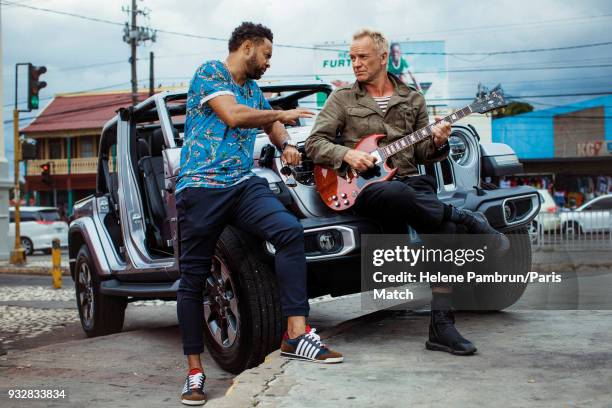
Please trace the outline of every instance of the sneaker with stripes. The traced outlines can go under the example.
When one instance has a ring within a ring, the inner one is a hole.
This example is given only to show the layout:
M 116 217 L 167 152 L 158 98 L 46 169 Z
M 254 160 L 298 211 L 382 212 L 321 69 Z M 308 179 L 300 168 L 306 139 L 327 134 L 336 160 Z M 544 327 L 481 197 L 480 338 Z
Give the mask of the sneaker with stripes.
M 285 332 L 281 346 L 281 356 L 291 359 L 295 359 L 321 363 L 339 363 L 343 361 L 343 355 L 330 349 L 322 342 L 320 336 L 316 333 L 316 329 L 307 326 L 306 331 L 307 332 L 296 338 L 290 339 Z
M 202 405 L 206 403 L 206 394 L 204 390 L 204 385 L 206 377 L 202 372 L 196 369 L 192 369 L 189 373 L 186 378 L 183 389 L 182 388 L 181 402 L 186 405 Z

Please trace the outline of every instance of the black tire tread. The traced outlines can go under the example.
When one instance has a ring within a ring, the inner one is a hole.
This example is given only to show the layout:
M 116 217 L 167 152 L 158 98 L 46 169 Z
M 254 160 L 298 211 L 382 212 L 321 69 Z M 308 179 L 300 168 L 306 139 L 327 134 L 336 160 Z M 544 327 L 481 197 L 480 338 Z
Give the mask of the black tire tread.
M 499 311 L 511 306 L 520 299 L 527 287 L 527 284 L 493 284 L 484 284 L 477 287 L 474 294 L 477 306 L 479 310 L 488 311 Z M 525 275 L 531 270 L 532 253 L 531 240 L 529 236 L 527 227 L 514 230 L 506 233 L 511 243 L 511 248 L 507 254 L 499 262 L 504 265 L 513 264 L 508 270 L 517 271 Z
M 217 247 L 217 253 L 224 259 L 231 271 L 232 279 L 239 295 L 240 327 L 238 350 L 231 353 L 219 352 L 213 344 L 214 340 L 208 338 L 208 332 L 205 328 L 205 341 L 212 356 L 223 369 L 233 373 L 237 373 L 260 364 L 270 352 L 278 348 L 281 336 L 282 322 L 280 311 L 280 305 L 273 268 L 256 255 L 261 250 L 261 246 L 247 234 L 232 226 L 227 226 L 221 235 Z
M 121 332 L 124 322 L 127 303 L 127 299 L 122 297 L 107 296 L 100 293 L 100 287 L 101 279 L 92 261 L 86 244 L 83 244 L 77 253 L 75 270 L 76 270 L 75 291 L 77 302 L 79 298 L 78 283 L 78 267 L 82 261 L 86 261 L 89 266 L 92 279 L 92 283 L 94 294 L 94 325 L 92 329 L 87 329 L 83 326 L 84 331 L 88 337 L 97 337 Z M 78 307 L 79 315 L 82 319 L 80 307 Z

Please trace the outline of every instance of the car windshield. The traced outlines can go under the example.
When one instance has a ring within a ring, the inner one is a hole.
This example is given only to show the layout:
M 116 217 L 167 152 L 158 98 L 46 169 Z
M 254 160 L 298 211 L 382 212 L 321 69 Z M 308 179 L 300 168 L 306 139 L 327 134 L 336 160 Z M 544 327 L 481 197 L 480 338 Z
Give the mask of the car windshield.
M 60 221 L 59 211 L 55 210 L 44 210 L 39 212 L 42 221 L 49 221 L 47 222 L 56 221 Z

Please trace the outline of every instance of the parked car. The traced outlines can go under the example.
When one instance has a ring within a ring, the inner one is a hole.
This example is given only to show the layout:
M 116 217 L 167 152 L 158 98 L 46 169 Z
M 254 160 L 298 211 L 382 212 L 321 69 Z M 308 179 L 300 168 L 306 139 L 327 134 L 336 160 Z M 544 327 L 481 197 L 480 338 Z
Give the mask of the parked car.
M 600 232 L 612 232 L 612 194 L 606 194 L 595 198 L 585 203 L 574 210 L 562 212 L 560 214 L 561 229 L 566 234 L 570 236 L 577 236 L 585 233 Z
M 53 239 L 58 238 L 62 247 L 68 247 L 68 231 L 69 227 L 67 223 L 61 220 L 58 210 L 54 207 L 35 207 L 25 206 L 20 208 L 20 228 L 21 246 L 24 248 L 26 255 L 30 255 L 36 250 L 40 250 L 46 253 L 50 253 Z M 13 243 L 15 235 L 14 212 L 14 207 L 9 207 L 9 238 Z
M 559 209 L 550 193 L 547 189 L 538 189 L 537 191 L 540 197 L 541 206 L 536 218 L 531 224 L 529 232 L 534 237 L 539 234 L 557 231 L 560 227 Z
M 141 299 L 175 299 L 180 277 L 178 268 L 179 238 L 174 192 L 183 136 L 186 96 L 185 92 L 162 92 L 133 107 L 122 109 L 104 127 L 101 138 L 96 194 L 77 202 L 74 208 L 75 220 L 70 224 L 69 243 L 70 272 L 75 283 L 77 304 L 82 327 L 89 337 L 121 332 L 127 302 Z M 258 364 L 280 344 L 283 322 L 274 274 L 273 247 L 234 227 L 228 226 L 219 239 L 204 297 L 205 341 L 214 359 L 227 371 L 238 372 Z M 256 174 L 267 179 L 270 188 L 283 204 L 298 217 L 304 227 L 309 296 L 338 296 L 361 292 L 360 255 L 362 234 L 385 233 L 383 225 L 350 212 L 335 213 L 322 202 L 314 185 L 313 162 L 306 157 L 301 165 L 287 171 L 264 133 L 257 138 L 255 148 Z M 436 177 L 440 199 L 463 208 L 482 211 L 493 226 L 510 237 L 512 248 L 501 260 L 526 275 L 531 265 L 531 248 L 527 229 L 539 210 L 540 202 L 535 189 L 526 186 L 489 190 L 481 189 L 481 178 L 512 174 L 520 170 L 520 164 L 510 146 L 497 143 L 481 144 L 475 131 L 468 126 L 454 126 L 451 139 L 453 150 L 450 158 L 438 163 L 420 167 L 418 171 Z M 277 96 L 269 100 L 274 109 L 293 109 L 305 100 L 314 101 L 316 94 L 331 94 L 330 85 L 317 84 L 262 86 L 263 91 Z M 501 299 L 507 307 L 519 299 L 526 285 L 499 288 L 493 303 L 484 285 L 473 287 L 473 297 L 482 309 L 499 308 Z M 301 121 L 287 130 L 302 151 L 313 121 Z

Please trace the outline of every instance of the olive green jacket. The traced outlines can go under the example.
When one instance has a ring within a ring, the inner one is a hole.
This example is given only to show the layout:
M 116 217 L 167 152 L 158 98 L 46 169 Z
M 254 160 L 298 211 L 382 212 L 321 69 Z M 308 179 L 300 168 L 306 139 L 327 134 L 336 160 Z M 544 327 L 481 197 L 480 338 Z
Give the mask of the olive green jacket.
M 429 121 L 425 100 L 422 94 L 406 85 L 393 75 L 388 75 L 394 86 L 394 90 L 385 113 L 381 111 L 374 99 L 356 81 L 353 85 L 339 88 L 331 94 L 317 117 L 310 135 L 306 141 L 305 148 L 307 154 L 315 163 L 338 170 L 342 164 L 344 155 L 364 137 L 373 134 L 386 134 L 386 137 L 380 140 L 379 145 L 384 146 L 428 125 Z M 417 173 L 417 164 L 427 164 L 444 159 L 448 154 L 448 146 L 437 150 L 432 139 L 429 138 L 396 154 L 390 158 L 390 166 L 398 168 L 397 177 L 403 177 Z

